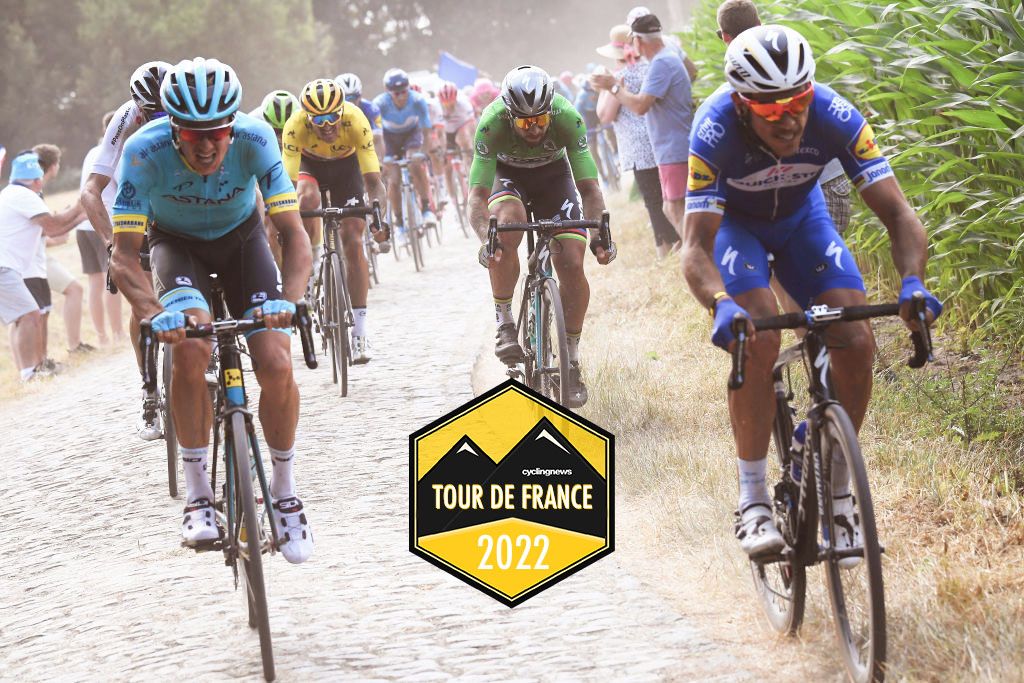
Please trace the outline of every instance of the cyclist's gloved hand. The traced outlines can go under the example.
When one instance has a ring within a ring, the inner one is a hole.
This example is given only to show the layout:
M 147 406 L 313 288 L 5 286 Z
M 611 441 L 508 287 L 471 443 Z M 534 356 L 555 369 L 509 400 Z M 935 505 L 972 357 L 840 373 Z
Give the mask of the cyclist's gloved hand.
M 901 290 L 898 302 L 901 307 L 905 304 L 910 302 L 915 293 L 920 292 L 924 297 L 926 308 L 933 314 L 933 319 L 937 319 L 941 314 L 943 310 L 943 305 L 934 295 L 929 292 L 918 277 L 913 275 L 903 278 Z
M 185 317 L 183 313 L 178 311 L 163 310 L 151 319 L 151 327 L 154 332 L 171 332 L 185 327 Z
M 598 259 L 599 263 L 605 265 L 612 262 L 617 255 L 617 250 L 615 242 L 611 241 L 608 245 L 604 245 L 600 239 L 592 239 L 589 243 L 589 247 L 591 251 Z M 605 256 L 604 261 L 598 251 L 599 248 L 603 248 Z
M 732 329 L 732 324 L 736 314 L 749 318 L 747 311 L 737 304 L 730 298 L 722 298 L 717 302 L 712 331 L 712 342 L 717 346 L 727 351 L 730 344 L 735 339 Z
M 292 320 L 296 310 L 296 306 L 293 302 L 282 299 L 265 301 L 260 309 L 266 322 L 266 328 L 288 328 L 292 327 Z

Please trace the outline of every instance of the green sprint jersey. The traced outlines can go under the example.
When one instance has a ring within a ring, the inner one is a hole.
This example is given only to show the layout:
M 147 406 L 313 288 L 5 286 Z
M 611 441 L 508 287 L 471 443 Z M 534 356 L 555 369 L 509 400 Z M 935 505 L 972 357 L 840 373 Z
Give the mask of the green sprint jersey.
M 586 127 L 581 116 L 569 101 L 557 93 L 552 100 L 551 121 L 545 135 L 537 146 L 530 145 L 513 130 L 512 118 L 501 99 L 497 97 L 483 112 L 476 132 L 474 157 L 470 174 L 470 184 L 491 188 L 495 177 L 497 161 L 512 167 L 535 168 L 561 159 L 567 155 L 575 180 L 597 179 L 598 173 L 588 146 Z

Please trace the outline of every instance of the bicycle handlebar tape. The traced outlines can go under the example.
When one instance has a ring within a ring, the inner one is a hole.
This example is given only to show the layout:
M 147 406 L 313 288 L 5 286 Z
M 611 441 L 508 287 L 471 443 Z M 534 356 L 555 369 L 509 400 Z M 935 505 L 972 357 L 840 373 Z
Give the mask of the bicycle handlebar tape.
M 305 363 L 309 369 L 316 369 L 318 365 L 315 354 L 315 347 L 312 336 L 312 322 L 309 313 L 309 308 L 306 300 L 300 300 L 296 305 L 296 311 L 294 315 L 293 321 L 299 332 Z

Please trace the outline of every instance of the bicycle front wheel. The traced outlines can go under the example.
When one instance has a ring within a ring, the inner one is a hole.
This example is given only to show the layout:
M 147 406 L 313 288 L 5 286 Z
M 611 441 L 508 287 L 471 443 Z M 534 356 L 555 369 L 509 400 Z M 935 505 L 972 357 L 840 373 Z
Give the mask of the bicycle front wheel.
M 859 531 L 861 545 L 843 553 L 833 552 L 838 529 L 834 518 L 831 477 L 822 472 L 823 506 L 822 535 L 833 541 L 826 544 L 825 571 L 839 644 L 850 678 L 857 683 L 884 680 L 886 651 L 886 622 L 880 546 L 866 470 L 855 430 L 850 419 L 841 406 L 831 405 L 826 408 L 818 437 L 823 469 L 831 469 L 829 465 L 837 459 L 845 460 L 850 475 L 854 506 L 852 523 Z
M 178 498 L 178 482 L 181 477 L 183 464 L 179 455 L 178 444 L 171 411 L 171 390 L 173 347 L 165 343 L 162 347 L 163 357 L 161 371 L 161 382 L 159 400 L 160 417 L 163 428 L 163 437 L 165 441 L 169 493 L 171 498 Z
M 564 406 L 568 398 L 568 388 L 566 379 L 569 372 L 569 365 L 566 330 L 559 289 L 554 279 L 546 278 L 540 288 L 540 313 L 536 333 L 538 340 L 536 347 L 539 352 L 537 371 L 540 375 L 540 392 Z
M 234 465 L 235 490 L 238 504 L 236 508 L 241 514 L 236 541 L 238 550 L 238 561 L 242 564 L 240 574 L 244 577 L 249 611 L 249 626 L 258 629 L 264 678 L 268 681 L 274 680 L 275 674 L 266 590 L 262 559 L 262 546 L 266 535 L 262 529 L 253 487 L 247 425 L 244 414 L 237 412 L 232 415 L 230 440 Z
M 405 214 L 408 225 L 408 237 L 416 271 L 419 272 L 423 270 L 423 226 L 422 217 L 417 206 L 417 199 L 415 193 L 409 191 L 406 196 Z

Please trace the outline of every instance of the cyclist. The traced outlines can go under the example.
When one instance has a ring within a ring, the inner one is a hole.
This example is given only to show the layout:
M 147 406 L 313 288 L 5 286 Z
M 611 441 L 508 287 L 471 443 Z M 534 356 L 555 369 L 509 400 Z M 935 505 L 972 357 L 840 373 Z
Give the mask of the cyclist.
M 600 154 L 597 136 L 601 133 L 601 123 L 597 114 L 597 107 L 598 93 L 585 77 L 580 79 L 580 87 L 575 100 L 574 106 L 581 116 L 587 129 L 587 136 L 591 154 L 594 158 L 595 163 L 600 171 L 604 168 Z M 607 178 L 604 179 L 607 187 Z
M 301 210 L 315 210 L 321 206 L 321 192 L 330 190 L 332 205 L 339 207 L 365 207 L 364 191 L 384 206 L 386 198 L 369 122 L 358 106 L 346 102 L 341 88 L 333 79 L 317 79 L 305 84 L 300 97 L 301 108 L 292 115 L 285 126 L 283 156 L 286 172 L 296 183 Z M 363 245 L 363 233 L 367 228 L 365 218 L 349 218 L 341 220 L 341 235 L 346 262 L 348 286 L 355 317 L 352 335 L 353 363 L 364 364 L 371 360 L 366 327 L 369 272 Z M 312 241 L 322 241 L 321 219 L 303 219 Z M 376 242 L 387 241 L 388 230 L 384 229 L 374 234 Z
M 431 161 L 429 172 L 431 178 L 438 181 L 431 187 L 437 190 L 437 195 L 433 197 L 435 210 L 439 207 L 442 212 L 447 200 L 447 188 L 444 184 L 444 132 L 445 128 L 444 111 L 438 98 L 434 92 L 430 91 L 424 92 L 418 84 L 411 84 L 411 89 L 423 95 L 427 101 L 428 110 L 432 125 L 426 141 L 427 153 Z
M 493 82 L 487 78 L 479 78 L 475 83 L 470 96 L 470 100 L 474 107 L 475 115 L 479 118 L 482 114 L 484 109 L 496 99 L 498 98 L 500 92 Z
M 379 162 L 383 163 L 383 153 L 382 122 L 380 110 L 371 100 L 362 97 L 362 86 L 361 81 L 355 73 L 344 73 L 337 76 L 335 80 L 341 87 L 347 101 L 358 106 L 363 112 L 369 121 L 376 151 Z
M 502 81 L 501 96 L 485 109 L 477 129 L 474 158 L 470 174 L 469 210 L 471 223 L 482 239 L 486 233 L 491 212 L 497 216 L 499 223 L 527 221 L 526 204 L 530 205 L 536 219 L 563 220 L 598 219 L 605 207 L 582 118 L 567 99 L 555 93 L 550 76 L 540 67 L 525 65 L 511 70 Z M 570 407 L 580 407 L 587 401 L 587 390 L 580 377 L 579 344 L 590 293 L 583 266 L 587 237 L 585 230 L 567 229 L 556 234 L 552 246 L 552 260 L 558 277 L 565 318 L 570 366 Z M 512 310 L 512 297 L 519 273 L 518 245 L 522 242 L 522 232 L 500 233 L 500 252 L 486 261 L 482 245 L 479 260 L 489 269 L 497 323 L 496 355 L 505 362 L 520 360 L 524 354 L 518 342 Z M 606 251 L 598 242 L 595 230 L 591 236 L 590 247 L 600 264 L 608 264 L 616 255 L 614 244 Z
M 476 125 L 476 119 L 473 107 L 468 98 L 460 94 L 454 83 L 448 81 L 443 83 L 438 92 L 438 97 L 441 106 L 445 136 L 445 149 L 457 151 L 462 155 L 464 163 L 468 167 L 471 163 L 473 151 L 473 139 Z M 448 189 L 453 187 L 453 180 L 451 164 L 445 163 L 445 176 Z
M 432 126 L 426 99 L 419 93 L 410 91 L 409 77 L 404 70 L 393 68 L 385 73 L 383 81 L 386 92 L 377 96 L 374 102 L 381 111 L 385 149 L 384 165 L 392 214 L 398 233 L 403 235 L 400 170 L 392 161 L 418 153 L 431 133 Z M 436 225 L 436 217 L 431 208 L 433 203 L 427 169 L 421 160 L 416 160 L 410 165 L 413 185 L 420 199 L 424 225 Z
M 152 61 L 139 66 L 130 78 L 130 99 L 117 109 L 107 127 L 94 163 L 82 190 L 81 201 L 89 221 L 99 236 L 109 244 L 112 239 L 112 226 L 111 215 L 116 194 L 116 184 L 112 182 L 127 139 L 149 121 L 165 116 L 159 93 L 160 84 L 170 64 L 160 61 Z M 141 439 L 149 441 L 161 438 L 162 434 L 156 393 L 149 393 L 143 388 L 142 409 L 136 428 Z M 141 374 L 142 358 L 135 342 L 139 336 L 139 320 L 133 308 L 129 323 L 130 339 L 136 354 L 137 361 Z M 144 240 L 141 251 L 149 251 Z
M 188 544 L 218 539 L 211 486 L 206 470 L 212 410 L 205 377 L 211 346 L 207 339 L 185 339 L 185 323 L 210 321 L 209 294 L 210 273 L 217 273 L 231 312 L 236 317 L 263 316 L 268 329 L 247 334 L 256 376 L 261 388 L 259 415 L 274 464 L 270 492 L 282 553 L 292 564 L 305 561 L 313 550 L 313 538 L 301 501 L 296 494 L 292 466 L 300 394 L 293 378 L 289 331 L 296 301 L 302 297 L 310 269 L 310 244 L 298 215 L 295 190 L 283 170 L 281 156 L 267 124 L 237 111 L 243 93 L 234 70 L 216 60 L 198 57 L 170 67 L 159 92 L 169 118 L 149 123 L 124 146 L 127 162 L 118 169 L 118 193 L 114 208 L 113 277 L 141 319 L 149 318 L 160 342 L 175 344 L 171 408 L 184 463 L 187 499 L 181 533 Z M 259 185 L 284 240 L 284 273 L 278 271 L 266 241 L 253 189 Z M 148 229 L 155 295 L 136 255 Z
M 297 98 L 287 90 L 276 90 L 267 94 L 262 101 L 260 107 L 248 113 L 252 117 L 261 118 L 271 126 L 274 131 L 279 149 L 282 145 L 282 136 L 285 123 L 299 106 Z M 272 217 L 268 215 L 257 186 L 258 200 L 266 217 L 266 229 L 268 241 L 277 264 L 282 264 L 282 258 L 279 239 Z M 313 259 L 315 264 L 320 256 L 323 242 L 313 245 Z
M 853 258 L 830 219 L 817 178 L 828 161 L 837 156 L 864 199 L 888 229 L 895 266 L 903 278 L 899 299 L 903 319 L 909 319 L 909 301 L 916 291 L 924 295 L 931 320 L 942 312 L 941 304 L 923 285 L 927 255 L 927 237 L 920 221 L 905 198 L 867 122 L 854 106 L 830 88 L 814 81 L 814 61 L 808 41 L 791 28 L 768 25 L 747 29 L 732 41 L 726 51 L 725 74 L 731 88 L 712 99 L 692 129 L 684 233 L 684 273 L 695 298 L 713 313 L 713 343 L 727 349 L 734 340 L 730 325 L 736 316 L 746 319 L 750 343 L 745 387 L 728 395 L 740 475 L 737 535 L 742 549 L 752 557 L 781 550 L 785 544 L 772 519 L 770 497 L 765 484 L 766 456 L 773 418 L 771 370 L 779 352 L 780 334 L 775 331 L 754 332 L 748 320 L 777 314 L 778 304 L 769 287 L 769 253 L 774 255 L 774 275 L 802 308 L 815 303 L 841 307 L 866 303 L 863 281 Z M 874 342 L 870 326 L 864 321 L 839 323 L 830 328 L 831 369 L 837 393 L 858 430 L 870 399 Z M 846 461 L 833 461 L 832 479 L 836 524 L 845 530 L 834 542 L 839 549 L 859 545 Z

